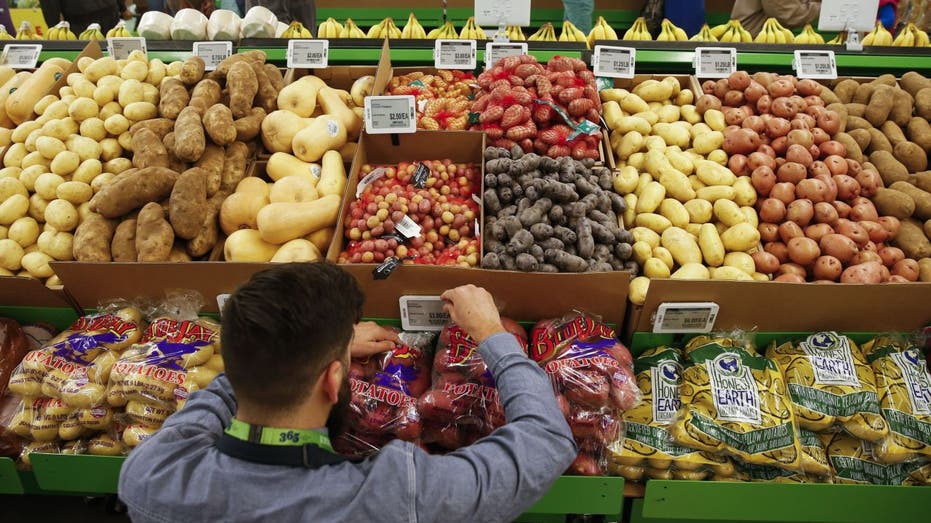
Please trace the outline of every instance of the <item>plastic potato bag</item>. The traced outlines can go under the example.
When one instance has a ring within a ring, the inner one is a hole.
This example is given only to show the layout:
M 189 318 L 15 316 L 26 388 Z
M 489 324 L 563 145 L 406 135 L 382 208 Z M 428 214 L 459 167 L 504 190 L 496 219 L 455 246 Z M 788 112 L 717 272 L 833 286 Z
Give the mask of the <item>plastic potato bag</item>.
M 889 434 L 873 447 L 876 455 L 883 463 L 898 463 L 924 456 L 931 458 L 931 375 L 926 362 L 919 347 L 901 338 L 884 336 L 868 342 L 863 348 L 876 376 L 876 383 L 883 415 L 889 426 Z
M 447 450 L 453 450 L 468 445 L 489 434 L 497 427 L 504 425 L 505 418 L 493 377 L 478 352 L 478 345 L 456 324 L 448 324 L 439 335 L 433 363 L 432 387 L 417 402 L 422 421 L 422 442 Z M 525 329 L 512 320 L 502 318 L 502 324 L 518 341 L 522 348 L 526 348 L 527 341 Z
M 834 472 L 835 483 L 846 484 L 909 485 L 931 485 L 931 460 L 921 459 L 888 465 L 880 462 L 875 455 L 875 446 L 868 442 L 859 440 L 844 432 L 840 432 L 832 436 L 826 446 L 828 457 Z
M 350 384 L 352 395 L 346 431 L 333 437 L 334 449 L 343 454 L 355 457 L 365 456 L 375 452 L 394 438 L 417 443 L 421 435 L 421 421 L 417 406 L 417 399 L 429 389 L 434 333 L 402 332 L 398 334 L 405 344 L 384 353 L 361 360 L 353 360 L 350 372 Z
M 691 363 L 684 369 L 679 389 L 682 405 L 676 419 L 670 426 L 670 433 L 677 444 L 698 450 L 726 453 L 748 464 L 773 466 L 793 471 L 801 471 L 800 446 L 795 428 L 795 423 L 784 380 L 774 362 L 745 350 L 747 343 L 739 338 L 699 336 L 690 341 L 685 350 Z
M 813 334 L 798 342 L 790 342 L 777 346 L 773 344 L 767 352 L 767 357 L 775 361 L 784 374 L 796 417 L 800 427 L 819 433 L 835 427 L 841 427 L 860 439 L 875 442 L 882 440 L 888 433 L 887 425 L 880 412 L 875 377 L 872 369 L 861 351 L 852 340 L 835 332 L 828 331 Z
M 824 445 L 816 433 L 803 429 L 799 429 L 799 437 L 801 445 L 801 460 L 802 472 L 796 472 L 771 466 L 737 463 L 738 468 L 747 476 L 749 481 L 762 482 L 791 483 L 833 483 L 832 471 L 828 461 Z

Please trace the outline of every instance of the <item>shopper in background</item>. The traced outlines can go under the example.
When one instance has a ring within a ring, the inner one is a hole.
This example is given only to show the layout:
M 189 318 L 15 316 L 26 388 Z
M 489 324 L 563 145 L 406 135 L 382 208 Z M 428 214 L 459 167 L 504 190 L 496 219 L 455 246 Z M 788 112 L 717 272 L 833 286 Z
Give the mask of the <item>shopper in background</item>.
M 664 0 L 664 5 L 663 10 L 665 18 L 669 19 L 673 24 L 681 28 L 690 36 L 697 34 L 705 23 L 705 4 L 704 0 Z
M 896 18 L 896 13 L 899 1 L 897 0 L 880 0 L 878 9 L 877 18 L 887 30 L 892 31 L 894 30 Z
M 579 29 L 587 35 L 593 29 L 593 22 L 594 0 L 563 0 L 564 10 L 564 19 L 568 20 Z
M 41 0 L 40 4 L 47 27 L 53 27 L 63 20 L 68 21 L 72 32 L 79 34 L 85 30 L 90 23 L 99 23 L 104 32 L 114 27 L 121 18 L 130 18 L 131 16 L 123 0 Z
M 316 21 L 315 4 L 315 0 L 246 0 L 245 5 L 247 11 L 253 7 L 259 5 L 267 8 L 275 14 L 279 21 L 287 24 L 294 21 L 301 22 L 304 26 L 314 32 L 317 26 Z
M 820 12 L 821 2 L 813 0 L 736 0 L 731 13 L 731 19 L 736 19 L 740 21 L 743 27 L 755 37 L 762 28 L 766 19 L 771 17 L 775 18 L 785 27 L 791 29 L 797 29 L 818 19 Z
M 119 494 L 134 521 L 334 521 L 357 522 L 512 521 L 543 495 L 577 455 L 574 441 L 544 372 L 530 360 L 512 335 L 505 332 L 491 294 L 470 284 L 444 292 L 445 310 L 479 345 L 478 349 L 495 380 L 508 423 L 472 445 L 443 456 L 431 455 L 412 443 L 396 440 L 365 460 L 349 460 L 332 453 L 327 434 L 337 432 L 344 421 L 350 399 L 348 375 L 350 356 L 362 357 L 385 351 L 399 341 L 396 335 L 370 323 L 358 323 L 364 298 L 354 278 L 337 266 L 329 263 L 298 264 L 293 263 L 258 272 L 229 298 L 222 312 L 223 356 L 226 370 L 205 389 L 194 393 L 182 409 L 170 417 L 160 430 L 129 454 L 120 474 Z

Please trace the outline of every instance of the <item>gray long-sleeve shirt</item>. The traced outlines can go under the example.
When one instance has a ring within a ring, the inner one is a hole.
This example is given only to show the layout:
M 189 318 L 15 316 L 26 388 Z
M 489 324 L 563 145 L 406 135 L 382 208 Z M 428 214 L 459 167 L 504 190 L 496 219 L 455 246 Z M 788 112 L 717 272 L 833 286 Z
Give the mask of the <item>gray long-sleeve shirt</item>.
M 135 522 L 216 521 L 362 521 L 397 522 L 511 521 L 537 501 L 575 458 L 576 448 L 569 428 L 556 403 L 549 380 L 537 365 L 526 357 L 512 335 L 500 332 L 484 341 L 478 350 L 495 378 L 508 423 L 472 445 L 443 456 L 430 455 L 410 443 L 395 440 L 361 463 L 348 462 L 311 469 L 258 464 L 239 460 L 219 452 L 215 444 L 233 417 L 237 406 L 228 381 L 222 374 L 207 388 L 192 395 L 185 407 L 167 420 L 161 430 L 133 451 L 122 467 L 118 491 Z

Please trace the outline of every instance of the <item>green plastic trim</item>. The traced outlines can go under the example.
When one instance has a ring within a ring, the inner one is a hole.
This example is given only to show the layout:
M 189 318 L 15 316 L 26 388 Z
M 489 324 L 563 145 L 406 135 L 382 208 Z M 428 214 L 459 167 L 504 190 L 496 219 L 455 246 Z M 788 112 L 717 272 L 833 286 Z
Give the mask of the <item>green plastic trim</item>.
M 117 493 L 119 473 L 125 457 L 119 456 L 71 455 L 36 453 L 31 453 L 30 458 L 38 485 L 42 490 L 76 494 L 88 494 Z
M 608 521 L 620 521 L 625 499 L 623 495 L 624 485 L 624 479 L 619 477 L 597 477 L 561 476 L 550 489 L 548 493 L 522 516 L 519 521 L 542 521 L 541 516 L 552 515 L 579 514 L 605 515 Z
M 638 332 L 633 334 L 630 350 L 633 355 L 638 355 L 647 349 L 662 345 L 671 346 L 681 348 L 690 340 L 699 334 L 686 334 L 682 335 L 670 334 L 658 334 L 647 332 Z M 764 353 L 767 347 L 774 342 L 779 344 L 808 337 L 812 332 L 765 332 L 755 334 L 754 342 L 759 352 Z M 858 344 L 862 344 L 876 337 L 879 333 L 842 333 Z
M 19 471 L 17 471 L 14 461 L 9 458 L 0 458 L 0 494 L 21 494 L 25 493 Z
M 43 322 L 52 324 L 59 329 L 62 330 L 69 326 L 77 319 L 78 315 L 73 309 L 65 308 L 27 307 L 4 306 L 0 306 L 0 316 L 12 318 L 22 324 L 27 324 Z

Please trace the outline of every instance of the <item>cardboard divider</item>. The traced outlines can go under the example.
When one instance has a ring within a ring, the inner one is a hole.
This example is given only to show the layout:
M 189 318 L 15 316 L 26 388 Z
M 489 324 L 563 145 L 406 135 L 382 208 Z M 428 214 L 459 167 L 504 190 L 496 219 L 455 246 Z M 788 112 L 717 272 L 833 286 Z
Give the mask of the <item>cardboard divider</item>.
M 52 289 L 46 287 L 40 280 L 24 277 L 2 276 L 0 280 L 0 306 L 24 307 L 73 308 L 77 306 L 62 288 Z

